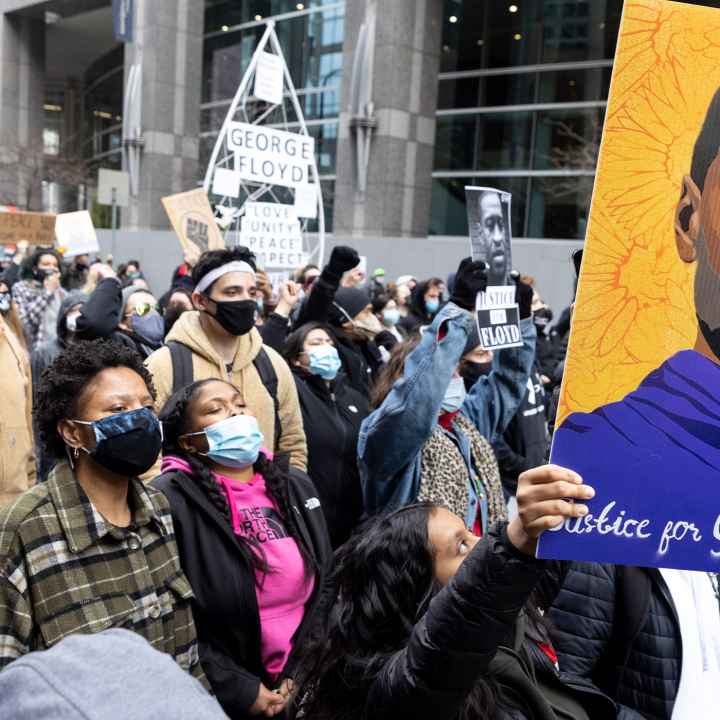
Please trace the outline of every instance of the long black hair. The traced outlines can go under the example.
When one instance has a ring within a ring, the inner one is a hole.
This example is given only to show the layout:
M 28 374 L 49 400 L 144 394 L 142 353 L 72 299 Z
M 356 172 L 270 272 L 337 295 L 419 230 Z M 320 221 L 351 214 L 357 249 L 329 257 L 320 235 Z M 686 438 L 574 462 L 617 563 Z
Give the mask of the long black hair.
M 363 716 L 368 690 L 392 656 L 405 647 L 414 628 L 441 587 L 435 577 L 433 552 L 428 533 L 428 520 L 440 506 L 429 502 L 408 506 L 385 517 L 371 521 L 335 553 L 335 567 L 326 587 L 328 602 L 317 621 L 319 636 L 315 637 L 298 664 L 300 668 L 298 702 L 305 716 L 314 720 L 355 720 Z M 493 717 L 496 707 L 497 688 L 491 679 L 479 678 L 459 715 L 463 719 Z
M 179 457 L 189 464 L 193 479 L 231 526 L 232 522 L 228 498 L 214 477 L 208 464 L 183 448 L 179 441 L 180 437 L 196 429 L 189 427 L 189 409 L 200 390 L 209 383 L 223 382 L 237 390 L 231 383 L 214 378 L 194 382 L 173 394 L 165 404 L 160 414 L 163 425 L 163 456 L 171 455 Z M 289 496 L 290 474 L 261 452 L 252 469 L 264 478 L 267 494 L 277 507 L 289 534 L 296 541 L 303 560 L 306 578 L 311 576 L 317 569 L 309 549 L 298 530 Z M 248 539 L 238 536 L 239 543 L 243 557 L 251 567 L 264 573 L 269 571 L 261 546 Z

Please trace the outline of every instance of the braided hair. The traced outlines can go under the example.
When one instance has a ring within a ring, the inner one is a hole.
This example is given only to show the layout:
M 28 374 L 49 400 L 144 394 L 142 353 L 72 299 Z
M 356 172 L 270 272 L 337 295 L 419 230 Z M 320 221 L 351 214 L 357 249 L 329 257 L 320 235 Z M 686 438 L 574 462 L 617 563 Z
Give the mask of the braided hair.
M 178 440 L 182 436 L 195 430 L 189 426 L 189 410 L 200 390 L 209 383 L 226 381 L 213 378 L 194 382 L 173 394 L 166 403 L 159 416 L 163 424 L 163 456 L 174 455 L 187 462 L 190 466 L 191 476 L 232 528 L 232 518 L 228 498 L 214 477 L 209 462 L 183 448 Z M 253 470 L 264 478 L 267 493 L 277 508 L 289 535 L 295 540 L 303 560 L 306 579 L 310 577 L 318 570 L 314 559 L 296 524 L 289 495 L 290 474 L 261 452 L 253 466 Z M 237 535 L 242 556 L 250 566 L 264 574 L 268 573 L 269 569 L 261 546 L 253 539 Z M 230 382 L 226 384 L 238 391 Z

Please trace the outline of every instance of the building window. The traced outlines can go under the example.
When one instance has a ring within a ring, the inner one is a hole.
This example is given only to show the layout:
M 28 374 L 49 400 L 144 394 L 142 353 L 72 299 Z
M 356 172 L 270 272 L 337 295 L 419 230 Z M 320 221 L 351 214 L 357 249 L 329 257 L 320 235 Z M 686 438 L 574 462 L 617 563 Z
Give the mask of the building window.
M 480 3 L 469 0 L 445 0 L 433 183 L 433 200 L 430 233 L 444 235 L 467 234 L 467 223 L 463 187 L 468 183 L 498 187 L 513 194 L 512 213 L 513 234 L 517 237 L 579 239 L 584 236 L 623 0 L 527 0 L 517 3 Z

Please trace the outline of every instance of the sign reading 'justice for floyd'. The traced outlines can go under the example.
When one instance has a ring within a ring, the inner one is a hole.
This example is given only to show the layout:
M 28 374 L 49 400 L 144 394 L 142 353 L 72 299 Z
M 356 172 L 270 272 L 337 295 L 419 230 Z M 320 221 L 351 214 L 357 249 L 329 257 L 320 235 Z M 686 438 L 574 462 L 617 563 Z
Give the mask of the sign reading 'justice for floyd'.
M 551 457 L 553 462 L 577 470 L 597 492 L 585 517 L 567 520 L 559 527 L 542 535 L 538 552 L 541 557 L 720 572 L 720 146 L 720 9 L 658 0 L 626 0 L 620 30 L 594 192 Z

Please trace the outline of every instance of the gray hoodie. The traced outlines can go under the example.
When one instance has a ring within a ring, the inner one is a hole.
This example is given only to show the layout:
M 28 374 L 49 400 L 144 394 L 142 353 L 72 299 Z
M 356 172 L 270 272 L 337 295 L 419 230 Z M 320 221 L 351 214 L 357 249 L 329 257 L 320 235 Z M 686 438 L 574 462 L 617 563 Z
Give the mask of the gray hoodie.
M 156 650 L 140 636 L 126 630 L 113 629 L 90 635 L 71 635 L 49 650 L 30 653 L 20 657 L 0 672 L 0 717 L 15 720 L 156 720 L 161 717 L 176 720 L 228 720 L 215 699 L 206 692 L 199 682 L 181 669 L 171 657 Z

